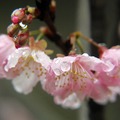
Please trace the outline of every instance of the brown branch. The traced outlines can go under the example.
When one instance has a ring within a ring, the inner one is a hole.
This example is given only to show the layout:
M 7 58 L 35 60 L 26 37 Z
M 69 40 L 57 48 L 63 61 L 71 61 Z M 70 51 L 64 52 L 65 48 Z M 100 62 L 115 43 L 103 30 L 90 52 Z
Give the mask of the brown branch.
M 69 39 L 67 40 L 63 40 L 62 36 L 58 33 L 56 27 L 54 25 L 54 19 L 53 17 L 55 13 L 51 12 L 53 13 L 51 15 L 50 6 L 49 8 L 51 1 L 52 0 L 36 0 L 36 4 L 41 13 L 39 17 L 38 15 L 38 19 L 39 19 L 45 22 L 51 32 L 51 34 L 46 34 L 46 37 L 48 37 L 48 39 L 55 43 L 63 52 L 66 56 L 67 55 L 71 49 L 72 48 L 72 44 L 71 44 Z

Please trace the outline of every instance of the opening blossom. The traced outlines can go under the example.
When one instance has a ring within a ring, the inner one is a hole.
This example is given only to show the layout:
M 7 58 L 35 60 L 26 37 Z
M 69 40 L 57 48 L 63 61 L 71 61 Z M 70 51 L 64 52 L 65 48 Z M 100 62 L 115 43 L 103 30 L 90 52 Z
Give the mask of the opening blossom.
M 3 34 L 1 35 L 0 36 L 0 78 L 2 78 L 6 77 L 6 74 L 4 70 L 4 67 L 7 61 L 6 61 L 9 55 L 16 50 L 15 45 L 12 38 L 4 34 Z
M 45 76 L 47 67 L 51 61 L 49 57 L 42 51 L 41 50 L 42 49 L 44 45 L 42 44 L 42 48 L 40 50 L 39 47 L 37 46 L 41 46 L 41 43 L 40 45 L 38 41 L 37 43 L 33 41 L 32 41 L 30 45 L 30 46 L 21 47 L 17 49 L 16 49 L 10 53 L 9 54 L 7 57 L 7 61 L 4 67 L 4 69 L 6 73 L 7 74 L 6 79 L 12 79 L 12 83 L 16 91 L 20 92 L 21 93 L 27 94 L 31 92 L 34 86 L 41 80 L 45 79 Z
M 119 46 L 115 46 L 117 47 L 114 47 L 110 49 L 105 50 L 102 55 L 101 58 L 106 64 L 108 62 L 112 64 L 114 68 L 113 69 L 109 74 L 110 77 L 114 79 L 115 80 L 110 81 L 113 82 L 110 84 L 114 85 L 112 84 L 119 85 L 120 85 L 120 66 L 119 68 L 120 64 L 120 47 Z
M 71 98 L 71 104 L 67 105 L 67 107 L 74 107 L 73 104 L 74 99 L 76 99 L 77 100 L 78 98 L 75 92 L 75 86 L 77 87 L 76 90 L 81 87 L 82 89 L 83 85 L 82 87 L 83 84 L 80 85 L 78 82 L 77 80 L 79 76 L 77 77 L 79 69 L 77 71 L 76 69 L 80 67 L 77 67 L 77 64 L 76 57 L 69 56 L 67 57 L 62 57 L 56 58 L 54 59 L 49 67 L 49 69 L 47 75 L 47 79 L 44 86 L 43 87 L 46 91 L 54 96 L 55 96 L 55 102 L 59 104 L 62 104 L 64 107 L 70 100 Z M 79 107 L 80 105 L 80 101 L 79 99 L 77 106 L 75 107 Z M 74 62 L 76 61 L 73 66 L 72 67 L 73 62 Z M 82 73 L 85 72 L 81 70 Z M 81 80 L 82 81 L 78 81 L 81 82 L 85 82 Z M 74 84 L 75 83 L 77 84 Z
M 88 56 L 87 54 L 82 54 L 84 55 L 80 55 L 61 57 L 55 58 L 50 65 L 47 74 L 47 79 L 43 87 L 47 92 L 54 96 L 55 102 L 62 105 L 67 104 L 67 101 L 72 104 L 68 104 L 67 107 L 71 107 L 72 108 L 77 107 L 75 108 L 79 107 L 82 101 L 88 98 L 92 98 L 95 101 L 100 103 L 104 103 L 113 97 L 111 93 L 111 90 L 98 79 L 101 74 L 106 74 L 106 71 L 113 68 L 99 59 L 97 58 Z M 74 106 L 74 101 L 76 101 L 77 105 Z M 74 98 L 72 97 L 73 95 L 74 97 Z M 103 71 L 104 69 L 104 73 Z
M 110 88 L 117 93 L 119 93 L 120 95 L 120 66 L 119 68 L 120 64 L 120 46 L 115 46 L 110 49 L 108 49 L 104 50 L 102 55 L 101 56 L 101 60 L 105 62 L 106 63 L 110 62 L 109 63 L 113 66 L 113 69 L 109 72 L 107 73 L 107 77 L 110 78 L 106 81 L 103 80 L 102 82 L 105 84 L 109 85 Z

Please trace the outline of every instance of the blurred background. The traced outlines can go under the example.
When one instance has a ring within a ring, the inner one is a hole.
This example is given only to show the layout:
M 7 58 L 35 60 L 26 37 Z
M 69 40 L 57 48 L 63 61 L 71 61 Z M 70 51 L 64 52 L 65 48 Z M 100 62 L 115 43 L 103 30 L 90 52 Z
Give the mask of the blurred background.
M 86 36 L 91 37 L 96 41 L 101 43 L 102 42 L 108 43 L 107 44 L 107 46 L 110 47 L 113 45 L 116 45 L 120 43 L 120 1 L 118 0 L 70 0 L 55 0 L 57 1 L 57 5 L 56 18 L 55 23 L 58 30 L 62 35 L 65 38 L 71 33 L 79 30 L 83 32 Z M 5 80 L 0 80 L 0 120 L 80 120 L 82 113 L 81 109 L 75 110 L 65 109 L 60 106 L 55 105 L 52 97 L 46 93 L 42 90 L 40 84 L 39 84 L 34 88 L 33 92 L 28 95 L 26 95 L 20 94 L 15 91 L 12 86 L 11 81 Z M 35 0 L 0 0 L 0 33 L 6 33 L 6 30 L 7 26 L 11 23 L 10 16 L 13 10 L 17 8 L 25 7 L 26 5 L 35 6 Z M 105 120 L 115 120 L 120 119 L 119 110 L 120 112 L 120 98 L 118 97 L 116 102 L 105 105 L 104 110 Z M 86 51 L 90 54 L 97 56 L 97 53 L 95 48 L 90 46 L 85 42 L 82 43 L 86 46 Z M 35 20 L 31 25 L 31 29 L 36 30 L 34 29 L 38 29 L 38 26 L 43 25 L 45 24 L 37 20 Z M 53 43 L 49 42 L 49 48 L 54 48 L 55 51 L 60 52 L 60 51 Z

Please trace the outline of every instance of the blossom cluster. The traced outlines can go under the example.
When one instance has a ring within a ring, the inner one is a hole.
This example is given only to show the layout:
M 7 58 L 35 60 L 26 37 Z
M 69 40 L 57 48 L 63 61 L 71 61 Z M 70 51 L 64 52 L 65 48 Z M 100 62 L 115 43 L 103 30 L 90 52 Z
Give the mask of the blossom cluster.
M 47 55 L 45 49 L 47 46 L 44 40 L 38 41 L 31 40 L 29 45 L 25 45 L 21 47 L 16 48 L 13 38 L 6 35 L 0 35 L 0 79 L 4 78 L 12 81 L 12 83 L 16 91 L 20 93 L 27 94 L 32 91 L 36 84 L 40 82 L 42 87 L 45 91 L 53 96 L 56 104 L 60 104 L 64 107 L 74 108 L 78 108 L 84 100 L 89 99 L 93 99 L 95 102 L 103 104 L 107 103 L 109 101 L 115 101 L 116 97 L 120 92 L 119 87 L 120 89 L 120 50 L 119 46 L 108 49 L 107 48 L 102 52 L 100 59 L 93 56 L 89 56 L 87 53 L 81 54 L 77 54 L 61 57 L 59 57 L 52 59 Z M 102 46 L 101 49 L 102 51 Z

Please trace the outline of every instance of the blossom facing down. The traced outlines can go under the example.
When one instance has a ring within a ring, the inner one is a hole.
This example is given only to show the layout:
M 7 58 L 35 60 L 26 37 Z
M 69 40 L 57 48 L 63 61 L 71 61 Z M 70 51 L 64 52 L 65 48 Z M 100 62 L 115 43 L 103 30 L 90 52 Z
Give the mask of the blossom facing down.
M 110 49 L 105 50 L 102 55 L 101 58 L 101 59 L 105 61 L 109 61 L 116 66 L 120 64 L 120 47 L 116 46 L 117 47 L 114 47 Z
M 27 47 L 22 47 L 15 50 L 14 53 L 10 54 L 8 58 L 8 61 L 4 68 L 5 70 L 8 74 L 7 79 L 9 79 L 13 78 L 12 83 L 16 91 L 20 92 L 21 93 L 27 94 L 31 92 L 33 88 L 40 80 L 44 80 L 46 75 L 46 69 L 48 65 L 51 61 L 49 57 L 42 51 L 38 50 L 32 50 L 31 48 Z
M 57 100 L 56 97 L 59 98 L 60 102 L 55 102 L 63 105 L 64 101 L 68 101 L 67 98 L 72 95 L 71 94 L 75 93 L 77 96 L 80 102 L 81 103 L 84 99 L 88 98 L 92 98 L 94 101 L 102 103 L 102 102 L 104 99 L 108 100 L 109 98 L 110 92 L 111 92 L 109 88 L 101 83 L 98 78 L 101 73 L 102 69 L 105 69 L 106 71 L 113 68 L 109 67 L 108 65 L 104 64 L 104 62 L 97 58 L 88 56 L 87 54 L 83 54 L 83 55 L 70 56 L 62 57 L 55 58 L 50 65 L 47 74 L 47 79 L 44 86 L 43 87 L 46 91 L 55 97 L 55 101 Z M 99 88 L 99 89 L 96 88 L 100 87 Z M 72 102 L 72 99 L 71 100 Z M 74 100 L 73 101 L 74 103 Z
M 103 81 L 104 83 L 109 85 L 110 86 L 114 86 L 112 87 L 117 86 L 115 87 L 120 86 L 120 66 L 119 68 L 120 64 L 120 47 L 119 46 L 115 46 L 117 47 L 114 47 L 110 49 L 105 50 L 102 55 L 101 58 L 101 60 L 105 62 L 106 63 L 110 63 L 113 67 L 113 69 L 111 71 L 107 72 L 107 77 L 110 79 L 106 82 L 107 81 Z
M 111 89 L 110 88 L 110 84 L 111 86 L 108 74 L 110 72 L 114 69 L 114 67 L 111 63 L 107 62 L 105 62 L 97 58 L 92 56 L 88 56 L 87 54 L 83 54 L 80 60 L 81 65 L 84 67 L 93 79 L 92 87 L 89 89 L 91 89 L 91 93 L 89 95 L 90 99 L 91 98 L 98 103 L 103 104 L 107 103 L 109 101 L 114 101 L 115 98 L 116 100 L 116 92 Z
M 15 45 L 12 38 L 6 35 L 2 34 L 1 36 L 0 34 L 0 78 L 6 77 L 6 76 L 5 72 L 3 68 L 6 63 L 6 61 L 9 55 L 16 50 Z
M 89 79 L 92 79 L 84 68 L 80 65 L 79 61 L 79 57 L 73 56 L 68 56 L 66 57 L 61 57 L 55 58 L 52 62 L 49 67 L 49 70 L 47 72 L 47 78 L 45 83 L 43 87 L 45 91 L 46 91 L 52 95 L 54 96 L 55 100 L 56 103 L 61 104 L 64 106 L 66 105 L 64 104 L 65 102 L 67 106 L 65 107 L 75 107 L 74 105 L 72 106 L 71 104 L 76 104 L 74 103 L 75 99 L 71 99 L 73 98 L 68 96 L 72 96 L 72 94 L 76 94 L 77 96 L 77 92 L 80 91 L 79 94 L 80 94 L 78 98 L 79 98 L 79 101 L 82 101 L 86 95 L 86 94 L 90 94 L 88 93 L 88 89 L 91 85 L 91 80 Z M 76 99 L 77 100 L 77 97 Z M 68 104 L 67 102 L 68 101 Z

